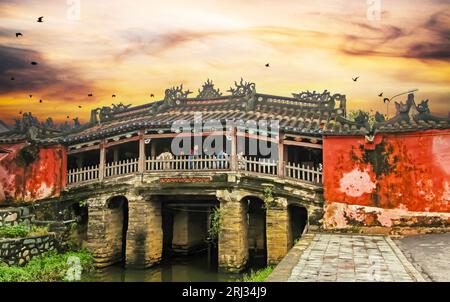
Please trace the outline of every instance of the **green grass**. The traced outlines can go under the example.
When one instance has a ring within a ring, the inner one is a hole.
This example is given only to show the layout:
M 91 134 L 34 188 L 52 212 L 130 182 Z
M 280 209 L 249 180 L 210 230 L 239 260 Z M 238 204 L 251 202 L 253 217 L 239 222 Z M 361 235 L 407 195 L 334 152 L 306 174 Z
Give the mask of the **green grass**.
M 83 274 L 94 270 L 92 255 L 88 251 L 82 250 L 75 252 L 69 252 L 62 254 L 58 254 L 54 252 L 34 258 L 27 264 L 24 267 L 0 265 L 0 282 L 42 282 L 65 281 L 67 271 L 71 266 L 67 259 L 71 256 L 79 257 Z
M 29 230 L 26 226 L 22 225 L 13 225 L 15 226 L 9 225 L 5 225 L 0 227 L 0 238 L 16 238 L 28 236 Z
M 269 266 L 265 268 L 260 270 L 255 271 L 251 271 L 249 274 L 245 274 L 242 280 L 244 282 L 264 282 L 267 278 L 272 272 L 274 268 L 275 267 Z
M 31 226 L 23 224 L 18 224 L 20 225 L 8 225 L 0 226 L 0 238 L 21 238 L 29 236 L 39 236 L 48 234 L 48 227 L 46 226 L 39 226 L 33 225 Z

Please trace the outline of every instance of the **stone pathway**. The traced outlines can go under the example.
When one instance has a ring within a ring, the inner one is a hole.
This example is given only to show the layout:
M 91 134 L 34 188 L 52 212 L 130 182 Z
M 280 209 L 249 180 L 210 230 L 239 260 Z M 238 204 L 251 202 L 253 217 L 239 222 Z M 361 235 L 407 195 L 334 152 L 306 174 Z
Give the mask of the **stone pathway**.
M 440 282 L 450 282 L 450 233 L 446 233 L 444 234 L 437 234 L 415 235 L 409 236 L 396 240 L 395 241 L 409 259 L 416 267 L 421 272 L 430 280 Z
M 426 281 L 422 276 L 406 258 L 400 250 L 390 238 L 385 236 L 360 235 L 344 234 L 316 234 L 310 239 L 310 243 L 298 256 L 298 261 L 293 267 L 287 281 L 294 282 L 318 282 L 348 281 L 352 282 L 383 281 L 410 282 L 417 281 Z M 275 278 L 269 278 L 268 281 L 280 281 Z

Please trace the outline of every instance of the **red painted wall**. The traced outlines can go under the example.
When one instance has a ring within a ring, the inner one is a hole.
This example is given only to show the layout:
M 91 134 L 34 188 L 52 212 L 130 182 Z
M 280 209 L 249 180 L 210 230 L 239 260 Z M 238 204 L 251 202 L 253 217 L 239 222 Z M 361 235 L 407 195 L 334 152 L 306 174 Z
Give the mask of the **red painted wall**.
M 27 166 L 18 159 L 18 155 L 21 149 L 27 145 L 25 143 L 13 144 L 0 144 L 0 204 L 8 200 L 16 202 L 21 201 L 33 201 L 50 197 L 58 196 L 66 184 L 66 176 L 67 156 L 65 147 L 59 145 L 43 147 L 39 147 L 35 160 Z
M 400 209 L 408 211 L 450 213 L 450 130 L 431 130 L 411 133 L 385 134 L 377 134 L 372 144 L 363 137 L 328 136 L 324 138 L 323 146 L 324 174 L 324 191 L 326 203 L 340 203 L 390 209 Z

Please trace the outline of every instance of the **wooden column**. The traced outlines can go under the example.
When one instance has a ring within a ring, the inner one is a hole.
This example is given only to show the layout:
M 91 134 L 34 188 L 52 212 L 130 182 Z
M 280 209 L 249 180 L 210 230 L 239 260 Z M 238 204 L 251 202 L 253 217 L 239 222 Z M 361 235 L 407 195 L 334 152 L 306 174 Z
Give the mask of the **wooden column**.
M 235 127 L 234 127 L 231 132 L 231 149 L 230 160 L 231 160 L 230 164 L 230 168 L 233 172 L 234 171 L 238 169 L 237 147 L 237 132 Z
M 103 139 L 100 144 L 100 154 L 99 171 L 99 180 L 102 181 L 104 177 L 105 169 L 105 155 L 106 151 L 105 146 L 105 142 Z
M 286 153 L 284 143 L 284 137 L 281 133 L 280 135 L 278 145 L 278 177 L 283 178 L 285 175 L 285 162 L 287 159 L 285 155 L 286 155 Z
M 145 148 L 144 131 L 142 130 L 140 130 L 139 135 L 139 156 L 138 169 L 139 173 L 143 173 L 145 170 Z

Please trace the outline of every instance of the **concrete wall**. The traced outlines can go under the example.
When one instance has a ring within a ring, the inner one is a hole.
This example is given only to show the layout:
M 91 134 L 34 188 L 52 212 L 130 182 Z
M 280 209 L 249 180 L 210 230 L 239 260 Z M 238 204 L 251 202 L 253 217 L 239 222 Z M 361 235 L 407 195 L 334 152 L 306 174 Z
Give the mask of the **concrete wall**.
M 58 196 L 66 183 L 66 165 L 67 157 L 65 148 L 59 145 L 38 148 L 35 160 L 28 165 L 21 161 L 19 154 L 22 149 L 26 147 L 26 143 L 20 143 L 16 144 L 0 144 L 0 148 L 9 152 L 0 154 L 0 205 L 6 202 L 29 201 L 34 201 L 50 197 Z
M 341 137 L 333 136 L 324 138 L 324 185 L 326 205 L 323 224 L 325 228 L 344 228 L 354 226 L 380 226 L 384 227 L 405 226 L 445 226 L 450 224 L 450 209 L 449 205 L 450 197 L 450 130 L 430 130 L 411 133 L 387 134 L 377 134 L 372 143 L 368 141 L 363 137 Z

